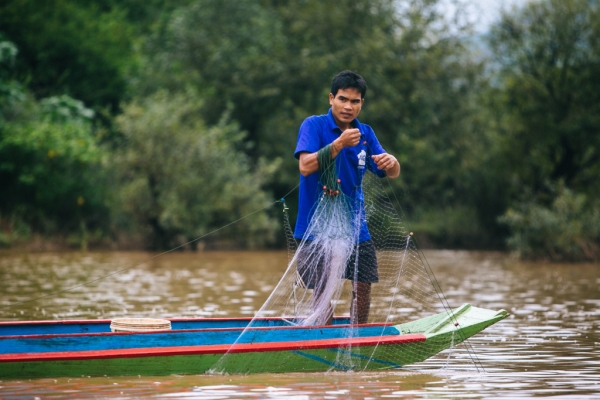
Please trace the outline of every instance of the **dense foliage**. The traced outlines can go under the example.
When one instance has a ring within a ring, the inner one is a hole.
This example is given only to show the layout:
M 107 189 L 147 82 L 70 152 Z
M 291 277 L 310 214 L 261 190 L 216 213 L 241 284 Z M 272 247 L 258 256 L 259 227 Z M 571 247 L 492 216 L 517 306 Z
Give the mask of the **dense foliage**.
M 121 209 L 131 216 L 142 226 L 148 226 L 148 243 L 155 248 L 170 248 L 202 236 L 254 211 L 268 206 L 271 202 L 264 191 L 256 190 L 269 180 L 277 167 L 277 162 L 259 162 L 258 168 L 250 169 L 249 158 L 238 147 L 245 137 L 236 124 L 229 121 L 225 114 L 217 124 L 208 128 L 198 116 L 204 104 L 193 95 L 169 95 L 164 92 L 158 92 L 141 101 L 126 105 L 122 114 L 116 119 L 126 144 L 115 153 L 113 168 L 121 190 L 117 209 Z M 258 214 L 241 220 L 234 229 L 223 233 L 240 245 L 261 245 L 270 240 L 275 226 L 264 214 Z M 206 238 L 212 242 L 223 238 L 221 232 Z
M 306 116 L 327 112 L 329 83 L 336 71 L 353 69 L 365 76 L 369 87 L 360 119 L 373 127 L 384 147 L 402 162 L 402 179 L 389 182 L 422 242 L 433 246 L 480 248 L 513 248 L 525 256 L 558 259 L 599 259 L 599 231 L 588 223 L 599 215 L 598 188 L 594 183 L 600 168 L 599 28 L 600 6 L 596 0 L 537 0 L 507 12 L 486 37 L 473 36 L 468 26 L 442 14 L 439 0 L 348 0 L 334 1 L 216 0 L 88 1 L 60 0 L 46 6 L 32 0 L 9 0 L 0 5 L 0 181 L 4 192 L 0 199 L 0 243 L 8 243 L 35 233 L 66 237 L 77 244 L 132 237 L 152 248 L 163 248 L 194 239 L 273 202 L 297 186 L 298 170 L 293 154 L 298 126 Z M 234 230 L 214 235 L 203 243 L 210 245 L 258 246 L 277 242 L 281 229 L 272 211 L 262 211 L 238 223 Z M 286 200 L 294 210 L 295 192 Z
M 523 254 L 534 258 L 569 259 L 600 259 L 600 241 L 598 220 L 600 187 L 597 183 L 600 170 L 600 51 L 600 2 L 591 0 L 548 0 L 533 3 L 512 14 L 506 15 L 491 32 L 491 42 L 500 70 L 498 76 L 501 85 L 491 93 L 496 99 L 493 103 L 497 110 L 496 163 L 505 176 L 508 208 L 504 221 L 511 230 L 509 244 Z
M 81 102 L 66 95 L 49 97 L 36 101 L 19 82 L 7 78 L 7 72 L 14 63 L 13 58 L 18 53 L 16 48 L 11 42 L 0 43 L 3 53 L 0 59 L 0 77 L 4 78 L 0 84 L 0 102 L 2 109 L 0 116 L 0 184 L 2 191 L 0 198 L 0 216 L 3 230 L 0 234 L 0 244 L 11 243 L 13 236 L 27 236 L 31 230 L 42 233 L 66 235 L 73 244 L 86 247 L 90 234 L 98 238 L 103 236 L 99 231 L 106 227 L 104 222 L 110 211 L 105 205 L 106 187 L 103 183 L 104 173 L 101 162 L 106 154 L 92 134 L 92 119 L 95 113 Z

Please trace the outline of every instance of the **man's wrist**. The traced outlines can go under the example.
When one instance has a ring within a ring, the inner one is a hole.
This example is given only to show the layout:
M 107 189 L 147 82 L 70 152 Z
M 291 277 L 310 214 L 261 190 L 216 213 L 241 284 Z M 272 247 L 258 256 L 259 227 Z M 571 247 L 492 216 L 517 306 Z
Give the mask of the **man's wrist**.
M 343 147 L 342 146 L 341 144 L 335 142 L 338 142 L 338 138 L 331 143 L 335 152 L 337 152 L 341 151 Z

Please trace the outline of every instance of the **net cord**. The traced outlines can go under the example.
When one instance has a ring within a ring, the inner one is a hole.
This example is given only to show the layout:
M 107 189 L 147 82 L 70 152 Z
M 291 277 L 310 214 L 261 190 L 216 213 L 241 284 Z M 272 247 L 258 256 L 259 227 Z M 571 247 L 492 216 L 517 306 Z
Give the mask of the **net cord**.
M 448 315 L 455 324 L 455 326 L 458 326 L 458 321 L 453 313 L 448 301 L 426 257 L 420 246 L 416 237 L 413 237 L 413 241 L 417 250 L 421 262 L 440 301 L 444 307 Z M 463 334 L 461 330 L 455 328 L 455 330 L 460 336 L 463 343 L 465 343 L 465 347 L 478 372 L 480 372 L 480 367 L 483 372 L 485 372 L 485 370 L 471 343 Z M 409 225 L 408 220 L 393 189 L 388 177 L 386 181 L 394 199 L 395 207 L 397 206 L 404 221 L 411 232 L 413 232 Z
M 336 162 L 331 153 L 331 143 L 318 150 L 317 154 L 320 174 L 320 182 L 323 186 L 323 190 L 327 190 L 341 192 L 341 186 L 336 174 Z M 358 272 L 359 246 L 355 246 L 352 286 L 353 292 L 351 299 L 352 304 L 351 309 L 355 315 L 351 315 L 351 318 L 358 320 L 358 305 L 357 301 L 358 285 Z M 362 213 L 362 208 L 358 207 L 359 213 L 355 217 L 354 225 L 359 228 L 363 216 Z M 354 232 L 354 244 L 359 242 L 360 229 L 356 229 Z M 355 320 L 350 323 L 354 324 Z M 355 205 L 353 209 L 357 208 Z

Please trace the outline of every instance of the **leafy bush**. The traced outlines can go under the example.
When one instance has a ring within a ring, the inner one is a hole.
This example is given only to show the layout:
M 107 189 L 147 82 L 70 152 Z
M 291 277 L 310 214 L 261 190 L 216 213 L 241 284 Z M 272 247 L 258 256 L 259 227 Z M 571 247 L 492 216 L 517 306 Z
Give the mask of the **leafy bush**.
M 136 231 L 146 232 L 151 246 L 155 248 L 168 248 L 199 237 L 255 211 L 267 207 L 271 201 L 261 185 L 276 171 L 278 163 L 261 160 L 256 167 L 252 165 L 248 156 L 241 151 L 244 135 L 234 123 L 229 122 L 226 114 L 215 126 L 206 126 L 198 116 L 204 104 L 193 94 L 170 95 L 162 91 L 150 97 L 130 103 L 124 107 L 124 113 L 116 119 L 126 140 L 113 161 L 120 188 L 119 198 L 122 211 L 126 216 L 125 220 L 132 219 L 137 222 Z M 276 224 L 263 211 L 235 224 L 234 230 L 223 231 L 208 238 L 211 242 L 220 241 L 249 246 L 259 245 L 271 240 Z
M 512 233 L 508 240 L 508 246 L 519 252 L 522 257 L 532 259 L 548 259 L 554 261 L 569 261 L 600 260 L 600 202 L 591 200 L 585 195 L 576 193 L 559 185 L 555 198 L 550 206 L 546 206 L 533 201 L 522 202 L 517 208 L 511 208 L 500 218 L 500 222 L 508 225 Z
M 77 117 L 63 116 L 59 119 L 50 112 L 41 110 L 37 103 L 31 103 L 26 118 L 22 117 L 5 123 L 0 130 L 0 182 L 5 193 L 0 200 L 0 211 L 5 215 L 14 217 L 30 224 L 35 232 L 46 233 L 65 233 L 82 230 L 85 232 L 88 224 L 95 225 L 104 221 L 108 211 L 104 204 L 105 194 L 103 190 L 101 166 L 103 151 L 98 145 L 92 131 L 92 124 Z M 70 98 L 62 98 L 61 102 L 77 102 Z
M 73 236 L 73 242 L 83 247 L 87 246 L 87 230 L 92 229 L 101 235 L 106 225 L 108 210 L 105 204 L 106 192 L 104 191 L 102 162 L 104 153 L 95 136 L 92 121 L 94 113 L 80 101 L 65 95 L 50 97 L 37 101 L 21 83 L 13 79 L 12 75 L 18 53 L 17 47 L 11 41 L 0 41 L 0 185 L 2 192 L 0 199 L 0 245 L 10 245 L 17 240 L 28 238 L 32 232 L 56 236 Z

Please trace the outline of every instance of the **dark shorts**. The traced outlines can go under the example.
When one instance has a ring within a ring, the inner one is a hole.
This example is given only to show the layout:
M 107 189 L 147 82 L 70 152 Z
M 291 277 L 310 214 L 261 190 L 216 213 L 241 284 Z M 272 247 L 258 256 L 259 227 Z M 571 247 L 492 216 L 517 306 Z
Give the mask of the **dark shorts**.
M 356 246 L 346 266 L 344 278 L 350 280 L 365 283 L 375 283 L 379 282 L 378 273 L 378 267 L 375 247 L 372 239 L 358 244 L 358 264 L 356 264 Z M 297 269 L 303 282 L 307 288 L 314 289 L 316 284 L 326 278 L 329 271 L 324 264 L 322 257 L 319 255 L 309 255 L 305 247 L 298 253 L 297 264 Z M 321 257 L 319 260 L 313 261 L 309 257 Z M 310 268 L 311 264 L 316 267 Z

